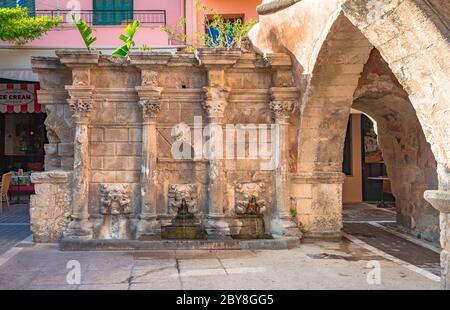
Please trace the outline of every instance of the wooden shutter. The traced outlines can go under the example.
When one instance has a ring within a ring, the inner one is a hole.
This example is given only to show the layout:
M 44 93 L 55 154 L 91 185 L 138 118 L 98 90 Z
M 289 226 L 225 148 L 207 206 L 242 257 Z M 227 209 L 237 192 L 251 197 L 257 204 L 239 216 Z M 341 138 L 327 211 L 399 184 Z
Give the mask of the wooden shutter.
M 94 0 L 94 25 L 116 25 L 127 24 L 127 20 L 128 21 L 133 19 L 133 0 Z

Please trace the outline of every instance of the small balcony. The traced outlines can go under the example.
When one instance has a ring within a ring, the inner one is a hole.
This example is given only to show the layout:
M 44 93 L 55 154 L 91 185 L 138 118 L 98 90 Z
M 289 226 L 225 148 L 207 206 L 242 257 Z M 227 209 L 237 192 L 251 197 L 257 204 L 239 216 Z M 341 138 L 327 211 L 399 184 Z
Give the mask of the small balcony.
M 85 20 L 88 25 L 101 26 L 124 25 L 128 24 L 133 20 L 138 20 L 142 25 L 155 26 L 166 25 L 166 10 L 80 10 L 78 13 L 80 18 Z M 71 24 L 72 22 L 71 15 L 74 11 L 66 10 L 35 10 L 35 16 L 42 16 L 59 17 L 62 21 L 63 24 Z

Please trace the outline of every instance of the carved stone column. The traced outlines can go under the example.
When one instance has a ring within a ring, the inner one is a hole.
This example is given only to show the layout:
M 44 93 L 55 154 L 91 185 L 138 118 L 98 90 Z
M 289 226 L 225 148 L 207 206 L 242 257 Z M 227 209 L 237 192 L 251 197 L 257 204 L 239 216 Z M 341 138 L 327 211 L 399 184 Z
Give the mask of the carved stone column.
M 209 124 L 208 124 L 210 140 L 206 156 L 209 161 L 208 170 L 207 200 L 208 210 L 205 220 L 205 228 L 209 237 L 213 239 L 218 238 L 223 238 L 230 235 L 229 224 L 225 221 L 224 210 L 226 195 L 226 178 L 224 167 L 223 151 L 223 144 L 224 144 L 222 131 L 224 118 L 224 114 L 230 90 L 226 87 L 225 78 L 225 70 L 236 63 L 237 59 L 241 56 L 241 50 L 211 49 L 202 49 L 199 53 L 199 57 L 203 65 L 206 67 L 208 76 L 208 85 L 203 88 L 205 96 L 203 103 L 203 107 L 208 118 Z M 215 145 L 220 142 L 222 145 Z
M 142 109 L 142 115 L 143 119 L 142 126 L 142 137 L 141 170 L 140 176 L 141 188 L 141 207 L 136 234 L 137 239 L 143 237 L 155 239 L 160 237 L 161 227 L 157 218 L 156 203 L 158 186 L 157 179 L 157 150 L 158 152 L 156 122 L 158 113 L 161 109 L 161 97 L 162 87 L 158 87 L 158 73 L 168 62 L 171 56 L 171 53 L 134 53 L 130 56 L 132 64 L 136 65 L 141 71 L 141 86 L 136 87 L 140 99 L 139 103 Z
M 298 96 L 298 90 L 294 87 L 271 87 L 271 97 L 270 107 L 274 117 L 276 134 L 275 135 L 275 141 L 271 142 L 276 144 L 274 148 L 275 152 L 274 156 L 275 172 L 275 203 L 276 207 L 275 216 L 271 222 L 271 233 L 278 235 L 298 235 L 299 231 L 296 224 L 292 219 L 290 211 L 290 184 L 289 161 L 289 119 L 293 110 L 295 101 Z
M 424 192 L 424 198 L 435 208 L 440 211 L 440 228 L 441 230 L 440 241 L 442 249 L 441 254 L 441 282 L 442 288 L 446 290 L 450 290 L 450 192 L 441 190 L 429 190 Z
M 68 102 L 73 115 L 75 126 L 74 150 L 73 185 L 72 208 L 72 221 L 69 225 L 65 233 L 66 236 L 75 236 L 79 237 L 92 238 L 92 224 L 89 220 L 88 202 L 89 174 L 89 115 L 93 105 L 93 93 L 94 87 L 90 85 L 90 70 L 92 65 L 98 63 L 99 54 L 87 52 L 69 52 L 61 51 L 56 53 L 59 56 L 61 63 L 72 69 L 72 85 L 65 86 L 70 98 Z
M 273 160 L 275 173 L 275 201 L 276 209 L 274 213 L 274 217 L 271 221 L 271 233 L 278 235 L 299 235 L 299 230 L 291 215 L 290 188 L 289 155 L 289 132 L 290 118 L 296 101 L 299 97 L 299 90 L 295 87 L 292 72 L 292 64 L 289 55 L 280 53 L 274 53 L 266 55 L 272 69 L 272 86 L 270 90 L 271 99 L 270 106 L 275 123 L 275 128 L 276 132 L 275 137 L 275 147 L 272 148 L 275 152 Z

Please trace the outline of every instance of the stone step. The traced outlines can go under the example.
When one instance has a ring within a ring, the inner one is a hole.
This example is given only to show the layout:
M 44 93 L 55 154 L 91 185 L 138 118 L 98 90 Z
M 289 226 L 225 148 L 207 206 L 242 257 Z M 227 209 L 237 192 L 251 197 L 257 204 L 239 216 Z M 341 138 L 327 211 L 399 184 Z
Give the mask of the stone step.
M 299 246 L 301 240 L 297 237 L 275 237 L 271 239 L 237 240 L 233 239 L 221 240 L 89 240 L 71 237 L 65 237 L 59 242 L 60 250 L 67 251 L 131 251 L 168 250 L 234 250 L 251 249 L 255 250 L 272 249 L 290 249 Z

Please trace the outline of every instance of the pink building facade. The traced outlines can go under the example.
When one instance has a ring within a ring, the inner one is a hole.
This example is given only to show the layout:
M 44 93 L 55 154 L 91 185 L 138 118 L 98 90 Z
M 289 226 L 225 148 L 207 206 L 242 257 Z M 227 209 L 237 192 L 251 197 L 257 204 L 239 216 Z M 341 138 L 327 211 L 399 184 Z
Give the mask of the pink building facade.
M 133 19 L 141 21 L 141 26 L 135 37 L 136 47 L 146 45 L 158 50 L 176 50 L 179 43 L 172 41 L 166 33 L 160 30 L 161 25 L 166 25 L 170 27 L 176 27 L 180 18 L 184 17 L 186 21 L 186 29 L 180 29 L 191 35 L 195 29 L 196 17 L 195 0 L 166 0 L 162 1 L 146 0 L 36 0 L 24 0 L 27 5 L 33 7 L 35 16 L 47 15 L 60 17 L 63 22 L 61 26 L 49 32 L 41 38 L 28 43 L 23 46 L 15 46 L 8 42 L 0 42 L 0 78 L 24 81 L 37 81 L 37 76 L 31 71 L 30 56 L 54 56 L 54 51 L 58 49 L 83 49 L 84 45 L 76 27 L 71 21 L 71 17 L 74 13 L 87 21 L 92 28 L 97 39 L 93 46 L 106 54 L 110 54 L 121 43 L 119 36 L 128 22 Z M 15 0 L 0 0 L 0 6 L 7 7 L 15 4 Z
M 158 1 L 138 0 L 110 1 L 88 0 L 61 0 L 57 1 L 41 0 L 34 0 L 36 16 L 45 15 L 62 17 L 63 22 L 62 26 L 50 32 L 41 38 L 26 45 L 30 48 L 73 48 L 82 47 L 83 43 L 77 30 L 71 21 L 71 15 L 75 13 L 92 25 L 96 38 L 95 47 L 101 49 L 112 49 L 120 44 L 119 36 L 128 20 L 137 19 L 141 21 L 141 27 L 136 36 L 136 46 L 145 44 L 154 47 L 166 47 L 172 45 L 166 33 L 159 30 L 160 25 L 175 26 L 181 16 L 185 16 L 188 24 L 193 20 L 192 9 L 194 0 L 172 0 Z M 9 46 L 9 43 L 1 42 L 1 46 Z

